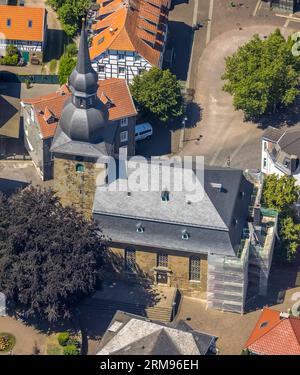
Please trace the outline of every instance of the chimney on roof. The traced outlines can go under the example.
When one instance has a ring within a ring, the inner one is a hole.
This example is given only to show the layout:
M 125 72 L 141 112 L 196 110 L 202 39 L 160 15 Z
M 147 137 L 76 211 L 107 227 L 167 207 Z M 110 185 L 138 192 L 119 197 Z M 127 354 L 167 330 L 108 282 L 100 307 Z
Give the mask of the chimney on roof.
M 114 32 L 114 31 L 113 27 L 110 27 L 109 30 L 112 35 Z
M 280 319 L 288 319 L 290 315 L 289 313 L 281 312 L 280 315 Z

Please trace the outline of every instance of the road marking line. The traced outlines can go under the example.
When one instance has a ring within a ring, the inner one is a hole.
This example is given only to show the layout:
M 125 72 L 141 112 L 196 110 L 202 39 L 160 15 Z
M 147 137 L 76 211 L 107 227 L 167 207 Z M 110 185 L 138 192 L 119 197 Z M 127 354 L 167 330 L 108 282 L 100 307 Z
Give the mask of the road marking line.
M 210 0 L 209 13 L 208 20 L 209 18 L 208 23 L 208 25 L 206 39 L 206 43 L 207 45 L 210 41 L 211 33 L 211 28 L 213 12 L 214 0 Z
M 196 25 L 197 23 L 198 8 L 198 4 L 199 0 L 195 0 L 193 15 L 193 25 Z
M 291 18 L 287 18 L 285 22 L 283 27 L 286 28 L 287 28 L 291 20 L 289 19 Z M 289 17 L 292 17 L 293 13 L 291 13 L 290 12 Z
M 276 14 L 275 15 L 275 16 L 289 19 L 291 21 L 300 22 L 300 18 L 298 17 L 291 17 L 290 15 Z
M 261 6 L 262 4 L 261 5 L 261 0 L 258 0 L 258 1 L 255 8 L 253 13 L 253 17 L 255 17 L 258 10 Z

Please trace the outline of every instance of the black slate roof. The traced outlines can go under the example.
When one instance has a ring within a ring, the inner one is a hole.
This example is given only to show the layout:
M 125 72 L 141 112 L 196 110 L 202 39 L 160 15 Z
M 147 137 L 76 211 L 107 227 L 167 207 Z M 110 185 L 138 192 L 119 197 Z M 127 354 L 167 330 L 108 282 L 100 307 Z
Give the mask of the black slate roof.
M 181 340 L 186 340 L 186 344 L 192 347 L 184 347 L 185 354 L 189 354 L 204 355 L 208 355 L 212 344 L 217 340 L 217 337 L 212 335 L 193 330 L 188 324 L 183 321 L 168 324 L 155 321 L 151 321 L 143 317 L 121 311 L 117 311 L 114 316 L 100 343 L 97 354 L 106 354 L 108 351 L 110 355 L 179 355 L 183 354 L 180 348 L 182 344 Z M 135 326 L 138 330 L 139 326 L 138 321 L 142 322 L 141 327 L 142 337 L 140 333 L 136 340 L 134 332 L 126 332 L 126 340 L 124 340 L 124 332 L 128 323 L 133 320 L 135 321 Z M 109 330 L 115 323 L 119 324 L 119 328 L 114 331 Z M 147 327 L 147 323 L 151 328 L 148 333 Z M 133 335 L 128 341 L 128 335 Z M 110 345 L 113 339 L 115 344 Z M 157 328 L 153 331 L 153 325 Z
M 263 139 L 276 143 L 284 133 L 284 130 L 275 128 L 270 126 L 264 131 L 263 135 Z

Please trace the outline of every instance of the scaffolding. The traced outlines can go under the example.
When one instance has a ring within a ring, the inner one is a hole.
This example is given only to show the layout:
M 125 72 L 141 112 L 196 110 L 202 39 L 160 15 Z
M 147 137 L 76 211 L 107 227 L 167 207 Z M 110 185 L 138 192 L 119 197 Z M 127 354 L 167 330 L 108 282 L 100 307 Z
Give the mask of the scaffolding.
M 210 254 L 208 255 L 207 300 L 207 308 L 212 308 L 224 311 L 228 311 L 240 313 L 244 313 L 244 309 L 247 291 L 248 264 L 249 248 L 250 243 L 249 238 L 245 238 L 243 243 L 244 245 L 240 257 L 231 257 L 222 255 Z
M 263 244 L 259 243 L 250 242 L 249 253 L 249 282 L 256 283 L 256 293 L 259 295 L 267 295 L 268 280 L 273 256 L 274 243 L 275 241 L 277 230 L 277 220 L 278 214 L 276 211 L 263 208 L 261 208 L 262 218 L 262 223 L 265 227 L 266 234 L 265 239 Z
M 207 296 L 207 308 L 211 308 L 226 311 L 234 312 L 243 314 L 245 309 L 246 299 L 254 295 L 265 295 L 267 291 L 268 280 L 272 261 L 274 244 L 277 230 L 277 225 L 278 215 L 277 211 L 270 209 L 262 208 L 260 204 L 262 195 L 263 179 L 263 175 L 257 171 L 246 170 L 245 177 L 253 183 L 254 187 L 249 208 L 249 215 L 254 219 L 248 222 L 248 227 L 244 229 L 242 238 L 239 246 L 236 252 L 236 256 L 217 255 L 212 253 L 208 254 Z

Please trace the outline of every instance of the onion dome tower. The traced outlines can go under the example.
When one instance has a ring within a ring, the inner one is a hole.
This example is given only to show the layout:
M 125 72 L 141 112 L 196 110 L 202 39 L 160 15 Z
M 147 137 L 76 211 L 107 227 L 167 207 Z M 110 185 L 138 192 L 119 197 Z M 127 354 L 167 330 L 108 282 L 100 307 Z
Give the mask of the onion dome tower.
M 71 94 L 65 102 L 57 129 L 50 149 L 54 160 L 54 188 L 64 205 L 72 205 L 89 217 L 91 215 L 96 185 L 105 183 L 105 172 L 110 158 L 113 154 L 116 131 L 116 127 L 108 126 L 109 113 L 107 107 L 97 96 L 98 84 L 98 77 L 91 65 L 86 31 L 83 23 L 78 54 L 77 64 L 69 79 Z M 99 178 L 103 175 L 103 181 Z
M 71 140 L 91 143 L 95 144 L 100 142 L 103 138 L 103 128 L 107 127 L 108 119 L 108 109 L 100 100 L 97 96 L 98 82 L 98 78 L 97 74 L 91 65 L 87 39 L 87 34 L 85 30 L 84 22 L 83 22 L 76 68 L 73 71 L 69 79 L 69 83 L 72 94 L 65 104 L 60 120 L 60 125 L 61 129 Z

